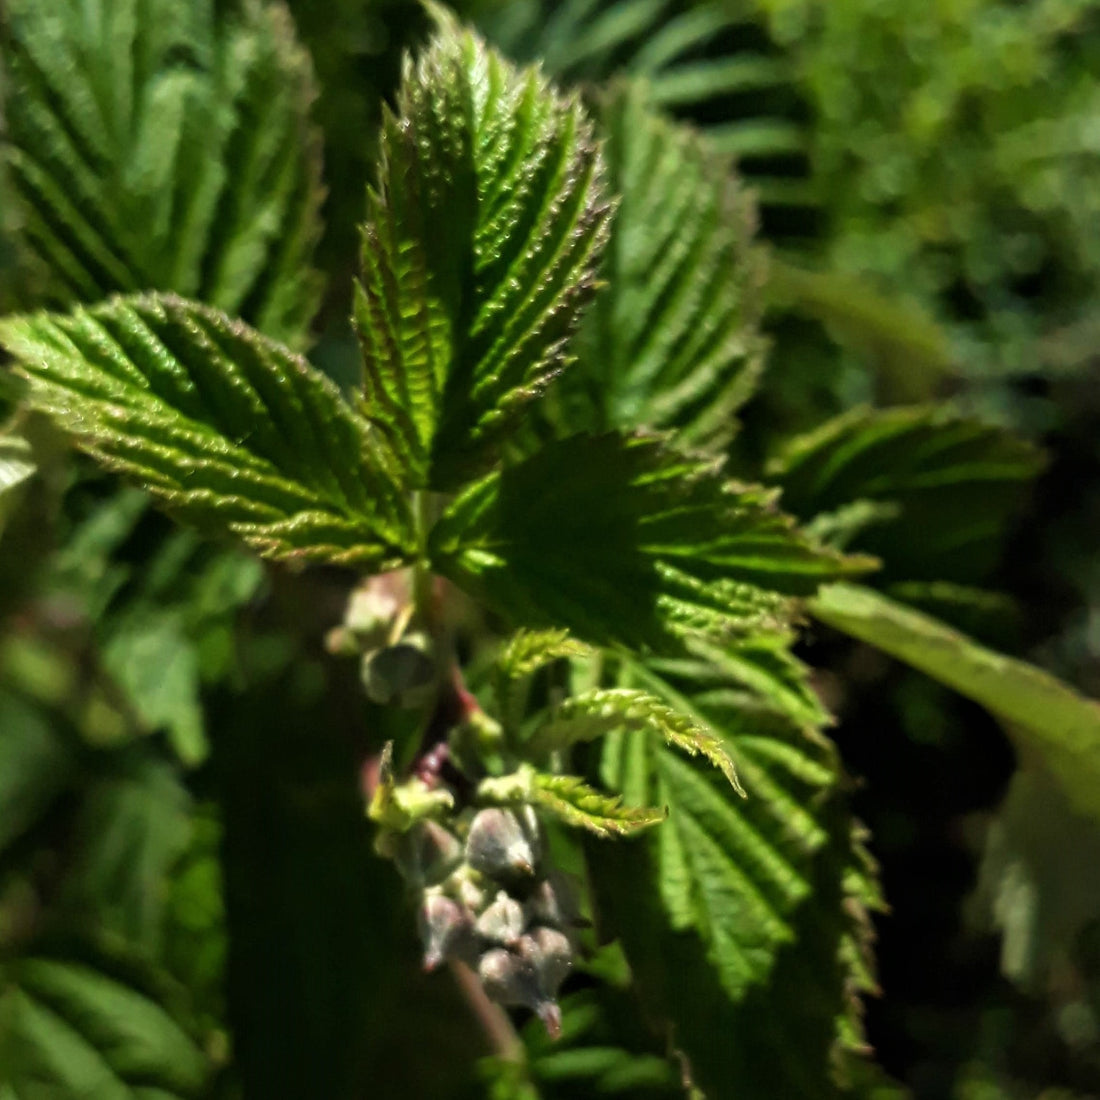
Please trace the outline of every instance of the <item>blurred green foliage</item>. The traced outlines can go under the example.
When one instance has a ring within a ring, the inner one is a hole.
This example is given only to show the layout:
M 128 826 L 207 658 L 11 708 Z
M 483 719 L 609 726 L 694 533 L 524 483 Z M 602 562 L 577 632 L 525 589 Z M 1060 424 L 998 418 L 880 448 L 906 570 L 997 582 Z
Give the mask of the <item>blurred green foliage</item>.
M 30 433 L 39 471 L 29 484 L 23 442 L 5 443 L 3 475 L 20 495 L 4 512 L 0 721 L 0 1006 L 69 1017 L 116 1040 L 111 1088 L 159 1087 L 179 1095 L 240 1096 L 239 1074 L 263 1095 L 478 1095 L 519 1096 L 508 1065 L 470 1063 L 481 1042 L 450 986 L 409 975 L 415 948 L 397 878 L 371 853 L 354 766 L 376 744 L 350 678 L 317 644 L 339 615 L 348 577 L 266 577 L 250 558 L 177 532 L 136 493 L 109 488 L 81 466 L 60 462 L 48 433 Z M 767 97 L 670 95 L 675 114 L 740 142 L 747 175 L 761 180 L 765 231 L 784 251 L 771 279 L 771 364 L 732 450 L 747 463 L 781 452 L 791 427 L 808 428 L 865 399 L 955 396 L 1051 445 L 1052 464 L 999 565 L 992 545 L 966 580 L 999 585 L 1008 599 L 968 608 L 1003 649 L 1033 650 L 1095 694 L 1100 688 L 1100 470 L 1097 348 L 1100 285 L 1100 4 L 1095 0 L 731 0 L 727 3 L 481 3 L 453 5 L 491 28 L 508 16 L 517 53 L 536 57 L 572 10 L 584 28 L 609 15 L 583 57 L 561 37 L 556 54 L 577 80 L 602 79 L 631 66 L 650 35 L 722 7 L 715 33 L 690 39 L 689 64 L 753 51 L 773 61 Z M 1068 1100 L 1100 1090 L 1098 914 L 1074 881 L 1091 873 L 1068 855 L 1093 849 L 1095 829 L 1050 803 L 1041 777 L 1021 768 L 984 859 L 976 926 L 1006 929 L 1007 975 L 1029 979 L 1021 990 L 999 977 L 998 940 L 963 921 L 963 900 L 975 884 L 981 844 L 960 839 L 991 819 L 1016 764 L 1002 734 L 964 704 L 824 632 L 810 643 L 822 689 L 844 718 L 838 739 L 850 768 L 867 779 L 859 807 L 874 824 L 895 916 L 884 925 L 887 1004 L 870 1012 L 889 1067 L 922 1098 Z M 313 358 L 342 381 L 355 369 L 347 302 L 382 106 L 396 85 L 402 51 L 423 39 L 427 18 L 411 0 L 289 2 L 318 79 L 313 118 L 324 133 L 325 231 L 316 262 L 329 278 Z M 531 1036 L 532 1075 L 545 1097 L 577 1096 L 574 1074 L 641 1096 L 675 1093 L 663 1052 L 624 1003 L 600 1014 L 582 989 L 566 1005 L 566 1044 L 553 1050 Z M 92 965 L 102 994 L 124 988 L 138 1031 L 120 1038 L 86 1007 Z M 142 1078 L 127 1042 L 175 1050 L 179 1069 L 171 1081 Z M 909 560 L 926 561 L 919 522 L 901 528 Z M 893 593 L 897 597 L 959 607 L 959 591 Z M 876 535 L 885 512 L 840 517 Z M 1025 811 L 1037 788 L 1045 799 L 1043 829 Z M 870 1080 L 856 1095 L 898 1096 L 893 1086 Z M 0 237 L 0 266 L 10 273 L 13 253 Z M 8 963 L 29 942 L 43 954 Z M 87 1080 L 69 1081 L 71 1096 L 89 1094 Z M 1067 890 L 1074 905 L 1049 910 Z

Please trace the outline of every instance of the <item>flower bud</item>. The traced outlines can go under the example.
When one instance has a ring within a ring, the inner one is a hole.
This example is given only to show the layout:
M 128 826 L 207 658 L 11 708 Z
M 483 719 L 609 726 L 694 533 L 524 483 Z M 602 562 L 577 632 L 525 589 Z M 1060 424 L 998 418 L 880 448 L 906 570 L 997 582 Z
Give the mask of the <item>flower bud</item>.
M 540 851 L 537 824 L 531 817 L 525 825 L 517 814 L 505 809 L 491 808 L 479 811 L 471 824 L 466 843 L 466 858 L 471 866 L 491 878 L 508 880 L 533 876 L 536 872 Z
M 530 1008 L 541 1018 L 551 1038 L 558 1038 L 561 1030 L 561 1011 L 553 997 L 547 995 L 541 985 L 538 972 L 531 958 L 498 947 L 484 953 L 479 962 L 478 973 L 487 994 L 499 1003 Z
M 535 968 L 529 960 L 503 948 L 493 948 L 483 953 L 478 963 L 478 973 L 487 994 L 500 1004 L 535 1008 L 542 998 L 539 988 Z
M 472 931 L 468 914 L 453 900 L 440 893 L 430 893 L 425 896 L 418 914 L 419 931 L 425 950 L 423 965 L 425 971 L 431 971 L 447 958 L 464 956 L 469 953 L 472 942 Z
M 436 689 L 437 669 L 430 652 L 430 643 L 421 635 L 410 634 L 397 644 L 363 654 L 361 677 L 367 696 L 375 703 L 400 707 L 416 707 L 427 703 Z
M 504 891 L 499 891 L 494 901 L 481 914 L 477 919 L 474 926 L 478 935 L 491 942 L 512 946 L 518 942 L 524 930 L 525 920 L 523 906 Z
M 574 929 L 584 923 L 581 919 L 576 899 L 576 892 L 568 877 L 558 872 L 553 872 L 537 884 L 526 897 L 525 906 L 528 923 L 549 926 L 565 930 Z
M 438 885 L 455 869 L 462 859 L 463 850 L 460 841 L 447 828 L 429 819 L 420 822 L 391 842 L 392 851 L 391 855 L 404 879 L 413 888 L 420 889 Z
M 544 996 L 550 1000 L 555 999 L 560 986 L 572 968 L 572 946 L 567 936 L 558 930 L 543 926 L 521 937 L 517 944 L 517 952 L 532 964 L 537 974 L 539 987 Z

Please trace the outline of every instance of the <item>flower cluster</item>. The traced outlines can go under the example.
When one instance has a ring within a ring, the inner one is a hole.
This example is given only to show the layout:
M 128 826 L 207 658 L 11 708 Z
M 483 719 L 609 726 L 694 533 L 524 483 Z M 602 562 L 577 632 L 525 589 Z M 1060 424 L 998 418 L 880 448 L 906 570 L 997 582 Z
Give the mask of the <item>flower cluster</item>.
M 577 923 L 569 886 L 558 875 L 546 873 L 541 828 L 531 806 L 514 809 L 494 807 L 477 810 L 465 821 L 460 820 L 454 831 L 435 820 L 420 820 L 404 833 L 385 833 L 381 849 L 392 858 L 417 899 L 419 929 L 424 948 L 424 968 L 430 971 L 446 960 L 459 960 L 476 970 L 488 995 L 502 1004 L 528 1007 L 540 1017 L 552 1037 L 560 1031 L 561 1014 L 556 999 L 559 988 L 572 967 L 573 949 L 570 933 Z

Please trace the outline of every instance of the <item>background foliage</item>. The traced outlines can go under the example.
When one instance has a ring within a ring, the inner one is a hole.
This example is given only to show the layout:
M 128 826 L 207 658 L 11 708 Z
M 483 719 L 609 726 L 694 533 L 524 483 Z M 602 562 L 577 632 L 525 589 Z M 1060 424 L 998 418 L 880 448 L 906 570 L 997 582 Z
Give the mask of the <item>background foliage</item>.
M 460 498 L 437 537 L 442 571 L 509 608 L 508 572 L 455 545 L 489 513 L 531 588 L 557 596 L 535 553 L 569 513 L 508 510 L 539 463 L 598 503 L 637 480 L 637 461 L 605 437 L 583 461 L 547 444 L 585 408 L 597 432 L 638 423 L 683 429 L 691 443 L 726 450 L 739 474 L 783 487 L 783 505 L 830 545 L 881 555 L 883 571 L 821 594 L 799 655 L 817 668 L 812 691 L 784 648 L 731 647 L 724 664 L 623 664 L 619 681 L 721 716 L 741 775 L 772 795 L 729 808 L 705 774 L 634 733 L 617 734 L 587 769 L 631 801 L 681 810 L 653 845 L 593 851 L 606 910 L 621 906 L 643 1008 L 626 998 L 620 962 L 597 954 L 565 1000 L 565 1037 L 556 1047 L 528 1028 L 526 1064 L 468 1058 L 483 1042 L 452 985 L 415 974 L 416 940 L 397 876 L 372 853 L 357 767 L 380 746 L 387 716 L 361 700 L 354 670 L 325 652 L 321 639 L 340 618 L 350 579 L 334 569 L 292 575 L 174 525 L 67 453 L 35 418 L 4 439 L 0 678 L 0 1073 L 58 1079 L 62 1095 L 325 1095 L 491 1095 L 678 1094 L 666 1037 L 647 1025 L 672 1005 L 703 1076 L 751 1092 L 769 1087 L 814 1096 L 785 1037 L 728 968 L 718 978 L 723 1027 L 746 1045 L 707 1043 L 708 1001 L 681 1005 L 647 952 L 657 944 L 710 989 L 707 929 L 750 836 L 763 838 L 755 883 L 777 916 L 764 957 L 809 1050 L 859 1047 L 857 1020 L 820 964 L 847 943 L 851 991 L 874 984 L 861 962 L 861 921 L 823 923 L 801 902 L 807 891 L 836 890 L 873 907 L 877 898 L 842 808 L 836 756 L 789 724 L 820 725 L 823 699 L 841 720 L 833 732 L 892 912 L 877 921 L 881 998 L 868 1002 L 866 1031 L 894 1085 L 855 1061 L 846 1080 L 852 1094 L 971 1098 L 1087 1096 L 1100 1091 L 1100 901 L 1089 888 L 1097 844 L 1095 717 L 1086 701 L 1011 659 L 1035 658 L 1094 696 L 1100 692 L 1096 321 L 1098 7 L 1094 0 L 982 0 L 918 7 L 895 0 L 478 2 L 456 5 L 508 53 L 586 90 L 624 218 L 649 222 L 654 236 L 614 237 L 604 273 L 609 283 L 577 334 L 578 368 L 525 423 L 524 465 Z M 384 98 L 394 104 L 402 49 L 422 42 L 430 21 L 410 2 L 105 4 L 74 55 L 59 45 L 60 24 L 13 0 L 2 16 L 5 89 L 65 87 L 75 73 L 95 95 L 6 97 L 1 311 L 98 299 L 111 290 L 172 290 L 238 313 L 348 385 L 360 369 L 349 316 L 365 182 L 374 179 Z M 293 496 L 295 478 L 322 478 L 345 530 L 363 517 L 324 476 L 325 456 L 305 455 L 272 491 Z M 668 870 L 699 856 L 692 828 L 726 838 L 708 866 L 681 877 L 713 888 L 678 891 Z M 998 718 L 881 656 L 885 651 L 960 689 Z M 630 887 L 660 865 L 664 894 L 642 907 Z M 736 719 L 763 684 L 785 713 Z M 669 302 L 662 348 L 637 320 Z M 396 512 L 385 534 L 397 561 L 410 534 Z M 618 607 L 607 617 L 639 637 L 653 628 Z M 653 118 L 653 106 L 698 126 L 696 137 Z M 155 76 L 144 99 L 127 98 L 142 64 Z M 759 1079 L 747 1047 L 790 1077 Z M 134 58 L 135 72 L 94 63 L 101 56 Z M 607 540 L 638 517 L 608 515 Z M 715 551 L 724 566 L 745 560 L 736 545 Z M 692 266 L 658 246 L 675 236 Z M 526 608 L 534 624 L 562 608 Z M 767 819 L 781 805 L 795 826 Z

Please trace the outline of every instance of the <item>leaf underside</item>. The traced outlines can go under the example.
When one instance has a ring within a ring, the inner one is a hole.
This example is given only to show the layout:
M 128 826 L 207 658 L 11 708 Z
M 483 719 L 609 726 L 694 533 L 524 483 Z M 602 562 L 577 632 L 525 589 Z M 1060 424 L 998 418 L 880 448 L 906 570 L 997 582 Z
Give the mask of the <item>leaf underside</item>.
M 560 99 L 536 70 L 517 71 L 474 36 L 443 18 L 443 29 L 417 61 L 407 60 L 395 113 L 386 113 L 382 135 L 382 166 L 377 187 L 370 192 L 355 313 L 364 363 L 364 411 L 387 435 L 410 485 L 449 489 L 490 461 L 496 444 L 522 410 L 566 364 L 566 342 L 595 286 L 595 267 L 606 238 L 610 205 L 602 190 L 602 164 L 592 129 L 576 99 Z
M 207 302 L 296 347 L 304 344 L 321 292 L 320 275 L 309 267 L 320 232 L 320 141 L 307 116 L 314 93 L 310 60 L 295 40 L 288 12 L 279 3 L 179 4 L 171 0 L 119 0 L 87 10 L 80 5 L 9 0 L 1 29 L 6 71 L 2 157 L 10 225 L 29 265 L 32 305 L 96 301 L 116 292 L 171 291 Z
M 67 315 L 43 313 L 0 321 L 0 342 L 16 359 L 16 370 L 28 380 L 27 403 L 50 415 L 107 466 L 138 481 L 180 517 L 213 532 L 230 532 L 264 555 L 278 559 L 360 565 L 381 570 L 406 562 L 413 552 L 408 506 L 380 465 L 370 427 L 345 403 L 334 385 L 299 356 L 213 309 L 169 296 L 121 298 Z

